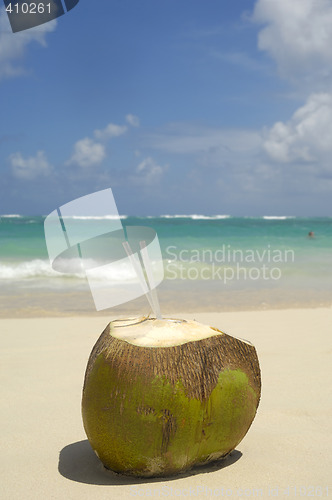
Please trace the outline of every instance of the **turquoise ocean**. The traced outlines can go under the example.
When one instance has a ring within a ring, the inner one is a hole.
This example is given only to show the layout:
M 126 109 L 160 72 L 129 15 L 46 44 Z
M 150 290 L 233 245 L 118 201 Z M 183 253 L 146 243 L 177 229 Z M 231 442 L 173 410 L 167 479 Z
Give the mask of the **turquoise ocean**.
M 143 226 L 153 228 L 157 233 L 161 248 L 164 271 L 164 280 L 157 289 L 162 312 L 166 315 L 182 311 L 213 311 L 291 307 L 332 306 L 332 217 L 247 217 L 188 215 L 166 215 L 158 217 L 140 217 L 120 216 L 123 226 Z M 44 233 L 44 216 L 2 215 L 0 219 L 0 316 L 62 315 L 79 314 L 97 314 L 85 275 L 76 272 L 60 273 L 53 270 L 49 260 Z M 110 315 L 136 313 L 149 314 L 149 303 L 142 297 L 128 303 L 97 313 Z M 131 279 L 130 270 L 122 266 L 110 278 L 124 282 Z M 105 220 L 87 218 L 86 223 L 102 230 Z

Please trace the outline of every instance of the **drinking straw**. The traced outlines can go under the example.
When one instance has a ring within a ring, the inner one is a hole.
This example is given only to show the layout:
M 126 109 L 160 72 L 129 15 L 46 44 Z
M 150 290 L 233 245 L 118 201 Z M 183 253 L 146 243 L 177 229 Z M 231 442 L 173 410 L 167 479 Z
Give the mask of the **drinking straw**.
M 162 319 L 159 302 L 156 290 L 156 287 L 152 270 L 151 262 L 149 256 L 145 241 L 140 241 L 141 253 L 146 272 L 150 289 L 151 298 L 154 305 L 153 309 L 157 319 Z
M 149 289 L 145 280 L 143 272 L 139 262 L 137 260 L 128 242 L 127 241 L 122 243 L 123 246 L 129 258 L 131 263 L 134 268 L 137 275 L 143 291 L 149 303 L 151 308 L 155 315 L 157 315 L 156 314 L 153 301 L 151 296 L 151 292 Z

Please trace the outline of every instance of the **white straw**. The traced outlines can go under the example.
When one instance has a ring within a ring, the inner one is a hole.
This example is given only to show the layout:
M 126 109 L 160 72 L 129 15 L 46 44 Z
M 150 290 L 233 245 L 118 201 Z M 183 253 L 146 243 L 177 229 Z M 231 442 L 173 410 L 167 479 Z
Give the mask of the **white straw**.
M 152 301 L 154 305 L 153 309 L 157 319 L 162 319 L 159 302 L 156 290 L 156 287 L 152 270 L 151 262 L 149 256 L 145 241 L 140 241 L 141 253 L 146 272 L 150 289 Z
M 128 242 L 127 241 L 122 243 L 125 250 L 130 260 L 130 261 L 134 268 L 137 275 L 142 288 L 143 292 L 147 298 L 148 301 L 153 312 L 155 313 L 153 300 L 150 294 L 151 293 L 148 288 L 147 284 L 145 280 L 143 272 L 140 264 L 135 257 L 130 246 Z

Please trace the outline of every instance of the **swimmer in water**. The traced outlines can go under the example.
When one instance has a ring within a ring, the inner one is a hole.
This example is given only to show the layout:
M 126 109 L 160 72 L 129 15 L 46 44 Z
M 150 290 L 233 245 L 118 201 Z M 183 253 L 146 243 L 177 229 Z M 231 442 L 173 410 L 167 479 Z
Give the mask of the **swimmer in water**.
M 313 231 L 311 231 L 308 233 L 308 237 L 310 238 L 314 238 L 314 236 L 315 236 Z

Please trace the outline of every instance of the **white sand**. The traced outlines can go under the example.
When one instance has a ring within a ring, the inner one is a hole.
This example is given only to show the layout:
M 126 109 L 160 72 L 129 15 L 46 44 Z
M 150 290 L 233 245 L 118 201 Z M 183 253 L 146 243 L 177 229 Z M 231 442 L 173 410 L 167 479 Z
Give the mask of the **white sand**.
M 80 410 L 82 385 L 87 359 L 96 340 L 108 321 L 105 317 L 6 319 L 0 320 L 1 349 L 0 356 L 1 443 L 0 474 L 0 500 L 96 499 L 141 498 L 326 498 L 332 495 L 332 309 L 318 309 L 244 312 L 183 314 L 175 316 L 199 321 L 216 327 L 232 335 L 249 340 L 256 346 L 261 365 L 263 390 L 258 413 L 250 430 L 231 457 L 225 461 L 169 479 L 144 480 L 127 478 L 105 471 L 91 450 L 84 433 Z

